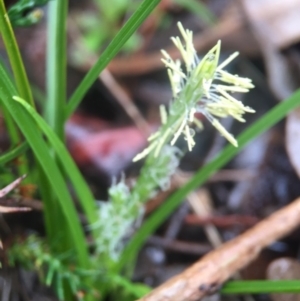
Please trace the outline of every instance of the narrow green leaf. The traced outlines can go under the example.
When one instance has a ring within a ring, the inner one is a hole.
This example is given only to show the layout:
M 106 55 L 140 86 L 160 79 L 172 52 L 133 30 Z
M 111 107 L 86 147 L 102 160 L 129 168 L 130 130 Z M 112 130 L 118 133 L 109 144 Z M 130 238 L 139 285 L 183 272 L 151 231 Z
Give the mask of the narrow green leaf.
M 38 125 L 49 140 L 49 141 L 62 165 L 67 176 L 69 177 L 78 196 L 82 206 L 87 216 L 90 224 L 96 222 L 97 218 L 96 212 L 95 201 L 85 181 L 67 150 L 65 146 L 50 127 L 36 111 L 27 103 L 22 99 L 18 97 L 12 97 L 17 101 L 23 106 Z
M 46 72 L 47 100 L 45 108 L 45 118 L 48 123 L 61 140 L 64 141 L 64 126 L 65 118 L 64 113 L 66 102 L 66 86 L 67 76 L 66 69 L 67 65 L 66 60 L 66 29 L 68 1 L 66 0 L 61 0 L 57 1 L 50 1 L 48 5 L 48 26 L 47 43 Z
M 254 281 L 231 281 L 226 283 L 221 290 L 221 294 L 252 294 L 275 293 L 300 293 L 300 280 L 256 280 Z
M 61 229 L 61 233 L 65 233 L 66 237 L 69 235 L 73 242 L 73 245 L 69 247 L 74 247 L 78 256 L 79 265 L 86 269 L 89 265 L 88 252 L 83 231 L 80 224 L 75 207 L 71 198 L 64 179 L 58 167 L 49 152 L 49 148 L 43 139 L 40 130 L 37 129 L 36 124 L 20 104 L 19 104 L 11 98 L 18 93 L 11 82 L 4 86 L 3 78 L 6 76 L 0 64 L 0 97 L 3 104 L 11 115 L 22 132 L 26 140 L 30 146 L 37 160 L 40 164 L 49 182 L 54 193 L 56 194 L 58 203 L 53 204 L 45 202 L 45 207 L 44 214 L 51 215 L 51 207 L 59 205 L 68 224 L 69 229 Z M 59 225 L 60 221 L 58 220 L 53 220 L 52 225 Z
M 21 137 L 15 124 L 12 118 L 5 108 L 6 107 L 1 106 L 1 109 L 5 123 L 12 145 L 17 145 L 20 141 L 21 143 Z M 0 63 L 4 72 L 6 76 L 2 79 L 5 85 L 9 85 L 9 83 L 12 79 L 11 78 L 11 74 L 10 74 L 5 66 L 4 61 L 1 60 Z
M 8 55 L 11 65 L 15 79 L 18 90 L 20 95 L 24 98 L 34 107 L 33 99 L 29 84 L 28 79 L 20 53 L 15 37 L 8 15 L 5 8 L 4 1 L 0 0 L 0 32 L 2 36 Z
M 12 160 L 23 154 L 28 148 L 28 144 L 29 143 L 25 142 L 23 143 L 17 147 L 0 156 L 0 165 L 3 165 Z
M 11 147 L 15 147 L 20 144 L 23 140 L 22 136 L 15 123 L 12 116 L 9 113 L 6 108 L 6 107 L 1 104 L 0 103 L 0 107 L 5 122 L 6 128 L 10 138 L 11 146 Z M 28 174 L 29 167 L 27 158 L 23 155 L 20 159 L 20 162 L 24 163 L 16 166 L 19 174 L 20 175 Z M 11 75 L 8 71 L 4 66 L 3 62 L 1 61 L 0 63 L 2 71 L 6 75 L 2 77 L 2 79 L 5 85 L 9 86 L 11 81 Z M 30 182 L 30 176 L 25 179 L 24 183 L 29 182 Z

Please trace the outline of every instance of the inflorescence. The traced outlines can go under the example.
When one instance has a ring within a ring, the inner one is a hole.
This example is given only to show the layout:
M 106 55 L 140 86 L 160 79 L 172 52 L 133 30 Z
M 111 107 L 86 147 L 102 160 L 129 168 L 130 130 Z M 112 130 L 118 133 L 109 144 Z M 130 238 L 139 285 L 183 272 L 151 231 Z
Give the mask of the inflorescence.
M 242 102 L 234 98 L 231 94 L 236 92 L 245 93 L 254 87 L 250 79 L 231 74 L 223 69 L 239 54 L 236 51 L 218 66 L 221 42 L 219 41 L 200 61 L 193 44 L 193 35 L 192 31 L 184 29 L 179 21 L 178 26 L 184 42 L 178 37 L 171 37 L 172 41 L 179 50 L 184 63 L 184 71 L 179 60 L 174 61 L 166 51 L 162 50 L 163 57 L 162 61 L 168 69 L 168 73 L 172 89 L 173 99 L 170 105 L 168 114 L 165 107 L 161 105 L 160 110 L 162 125 L 158 131 L 149 137 L 149 146 L 132 160 L 137 161 L 147 156 L 151 153 L 157 158 L 164 145 L 170 143 L 172 146 L 182 134 L 185 138 L 190 151 L 195 144 L 193 137 L 195 133 L 192 124 L 201 129 L 203 128 L 202 123 L 195 117 L 195 113 L 202 113 L 220 133 L 232 144 L 237 147 L 238 144 L 236 140 L 222 125 L 216 117 L 222 118 L 230 116 L 241 122 L 245 122 L 243 116 L 246 112 L 251 113 L 255 112 L 251 107 L 244 106 Z

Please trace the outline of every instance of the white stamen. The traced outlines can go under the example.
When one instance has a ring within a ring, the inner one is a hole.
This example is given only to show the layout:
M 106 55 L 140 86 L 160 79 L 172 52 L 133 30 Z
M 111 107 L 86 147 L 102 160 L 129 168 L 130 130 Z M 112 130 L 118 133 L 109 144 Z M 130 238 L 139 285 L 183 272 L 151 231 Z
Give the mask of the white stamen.
M 166 109 L 164 105 L 161 105 L 159 106 L 160 112 L 161 121 L 163 125 L 166 124 L 167 120 L 167 113 Z

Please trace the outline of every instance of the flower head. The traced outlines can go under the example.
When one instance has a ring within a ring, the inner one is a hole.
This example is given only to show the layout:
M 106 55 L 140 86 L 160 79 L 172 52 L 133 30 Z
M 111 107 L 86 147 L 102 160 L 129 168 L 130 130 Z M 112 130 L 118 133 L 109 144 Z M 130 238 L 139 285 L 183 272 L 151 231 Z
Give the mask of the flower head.
M 172 102 L 167 113 L 165 108 L 161 106 L 162 127 L 148 139 L 150 143 L 149 147 L 135 157 L 134 162 L 152 153 L 156 158 L 164 145 L 170 142 L 172 146 L 182 134 L 185 138 L 190 151 L 195 144 L 193 137 L 195 132 L 191 125 L 194 124 L 202 129 L 202 124 L 194 117 L 195 113 L 199 112 L 204 115 L 219 132 L 231 143 L 237 148 L 238 144 L 236 140 L 221 124 L 216 117 L 225 117 L 230 116 L 241 122 L 244 122 L 243 116 L 246 112 L 251 113 L 256 112 L 251 108 L 244 105 L 230 94 L 236 92 L 245 93 L 254 87 L 250 79 L 240 77 L 223 70 L 239 53 L 235 52 L 218 66 L 221 42 L 219 41 L 200 61 L 193 44 L 193 35 L 192 31 L 184 29 L 179 21 L 178 27 L 182 36 L 183 41 L 178 37 L 171 37 L 172 41 L 179 50 L 185 66 L 183 70 L 180 60 L 174 61 L 166 51 L 162 50 L 163 57 L 162 61 L 168 69 L 168 73 L 171 85 L 173 96 Z

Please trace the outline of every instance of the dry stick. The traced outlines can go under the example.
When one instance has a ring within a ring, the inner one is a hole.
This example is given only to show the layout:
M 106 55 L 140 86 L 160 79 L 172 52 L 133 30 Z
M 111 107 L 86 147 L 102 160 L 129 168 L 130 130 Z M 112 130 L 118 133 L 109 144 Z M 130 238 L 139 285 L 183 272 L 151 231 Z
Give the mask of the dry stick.
M 8 207 L 0 206 L 0 213 L 9 213 L 18 212 L 31 211 L 31 208 L 25 207 Z
M 34 210 L 41 211 L 42 211 L 44 207 L 42 201 L 34 199 L 29 198 L 25 198 L 21 196 L 12 196 L 12 197 L 1 200 L 0 198 L 0 206 L 3 205 L 6 207 L 12 207 L 23 206 L 22 208 L 27 207 Z
M 294 202 L 273 214 L 259 223 L 251 229 L 234 239 L 224 244 L 219 248 L 206 255 L 200 260 L 182 273 L 172 278 L 154 290 L 149 294 L 138 300 L 143 301 L 196 301 L 217 289 L 237 271 L 243 268 L 256 258 L 261 250 L 275 241 L 291 232 L 300 225 L 300 197 L 294 201 Z
M 0 198 L 2 198 L 18 186 L 21 182 L 26 176 L 27 175 L 24 175 L 20 177 L 5 187 L 0 190 Z

